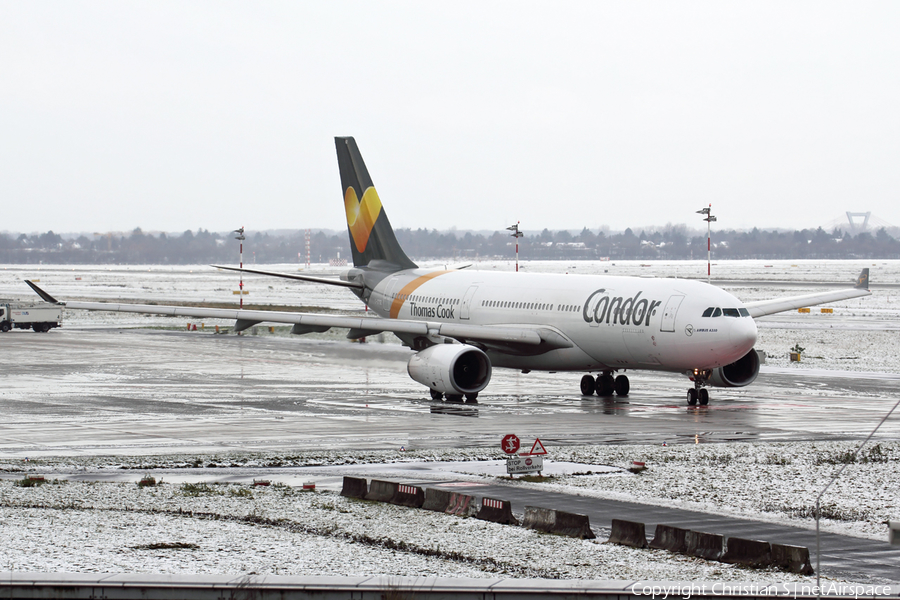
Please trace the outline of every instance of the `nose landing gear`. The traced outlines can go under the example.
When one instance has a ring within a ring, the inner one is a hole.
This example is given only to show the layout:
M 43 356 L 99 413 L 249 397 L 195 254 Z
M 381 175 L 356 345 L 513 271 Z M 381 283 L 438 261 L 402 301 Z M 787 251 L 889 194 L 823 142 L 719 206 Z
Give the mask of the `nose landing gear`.
M 702 370 L 696 369 L 690 374 L 690 378 L 694 383 L 694 387 L 687 390 L 687 405 L 692 406 L 698 405 L 705 406 L 709 404 L 709 391 L 704 387 L 707 383 L 711 372 Z
M 697 405 L 698 403 L 702 406 L 708 405 L 709 401 L 709 393 L 706 388 L 698 387 L 690 388 L 687 393 L 687 401 L 688 405 L 693 406 Z

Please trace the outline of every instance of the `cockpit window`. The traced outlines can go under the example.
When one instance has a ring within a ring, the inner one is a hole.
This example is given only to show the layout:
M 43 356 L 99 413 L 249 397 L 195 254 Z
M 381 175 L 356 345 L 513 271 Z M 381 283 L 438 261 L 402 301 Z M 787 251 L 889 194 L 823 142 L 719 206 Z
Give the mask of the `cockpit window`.
M 734 308 L 724 308 L 723 311 L 724 316 L 729 317 L 733 317 L 737 318 L 741 316 L 738 309 Z
M 709 307 L 703 312 L 702 317 L 704 318 L 711 317 L 713 313 L 714 309 L 714 307 Z
M 712 315 L 712 317 L 718 317 L 722 315 L 722 311 L 720 308 L 716 307 Z
M 745 308 L 740 308 L 739 311 L 741 316 L 744 317 L 748 317 L 750 316 L 749 311 Z

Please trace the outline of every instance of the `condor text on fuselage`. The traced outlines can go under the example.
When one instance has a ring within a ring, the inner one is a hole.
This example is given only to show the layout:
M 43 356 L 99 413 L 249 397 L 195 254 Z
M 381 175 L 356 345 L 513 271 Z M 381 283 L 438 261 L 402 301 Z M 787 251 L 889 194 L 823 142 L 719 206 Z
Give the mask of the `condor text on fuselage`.
M 639 291 L 634 297 L 626 299 L 620 296 L 616 297 L 611 297 L 607 294 L 605 289 L 599 289 L 592 293 L 584 304 L 583 317 L 585 322 L 595 324 L 614 324 L 642 326 L 649 326 L 651 317 L 654 313 L 655 308 L 663 303 L 657 300 L 639 299 L 643 292 Z

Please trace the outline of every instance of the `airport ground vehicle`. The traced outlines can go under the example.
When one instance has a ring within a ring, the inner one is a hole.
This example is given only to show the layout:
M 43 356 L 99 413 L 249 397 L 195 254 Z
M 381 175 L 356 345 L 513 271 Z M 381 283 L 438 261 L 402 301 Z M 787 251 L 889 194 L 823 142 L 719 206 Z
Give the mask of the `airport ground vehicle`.
M 32 329 L 36 332 L 46 332 L 53 328 L 62 326 L 62 308 L 58 305 L 46 303 L 24 303 L 7 300 L 0 300 L 0 332 L 4 333 L 14 328 L 23 329 Z

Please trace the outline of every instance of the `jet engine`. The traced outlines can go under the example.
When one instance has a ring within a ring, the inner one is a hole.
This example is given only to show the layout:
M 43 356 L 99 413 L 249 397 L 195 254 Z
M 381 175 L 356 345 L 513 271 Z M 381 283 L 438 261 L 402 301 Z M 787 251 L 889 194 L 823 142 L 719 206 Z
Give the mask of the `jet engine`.
M 756 350 L 751 348 L 749 352 L 737 361 L 727 365 L 713 369 L 712 373 L 708 380 L 709 385 L 720 387 L 741 387 L 751 384 L 756 378 L 760 369 L 760 363 L 759 356 Z
M 437 344 L 414 354 L 408 362 L 408 374 L 412 379 L 441 393 L 457 395 L 478 393 L 487 386 L 491 378 L 492 368 L 489 358 L 482 350 L 471 345 L 459 344 Z

